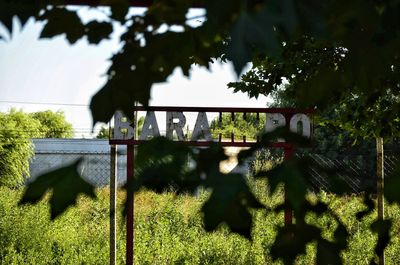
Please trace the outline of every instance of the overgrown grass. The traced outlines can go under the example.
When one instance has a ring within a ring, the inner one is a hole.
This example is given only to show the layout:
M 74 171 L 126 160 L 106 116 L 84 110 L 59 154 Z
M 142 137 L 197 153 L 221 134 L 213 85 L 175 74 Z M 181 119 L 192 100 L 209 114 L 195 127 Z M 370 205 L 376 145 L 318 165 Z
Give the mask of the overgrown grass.
M 226 227 L 222 226 L 216 233 L 204 233 L 199 208 L 208 195 L 204 192 L 197 198 L 189 196 L 176 196 L 172 192 L 160 195 L 145 191 L 135 195 L 135 264 L 273 264 L 268 251 L 274 240 L 276 227 L 283 224 L 283 214 L 264 211 L 254 212 L 255 218 L 253 233 L 254 242 L 250 242 L 236 235 L 230 234 Z M 108 242 L 109 224 L 108 215 L 109 195 L 106 189 L 98 190 L 98 200 L 94 201 L 84 198 L 80 199 L 77 207 L 71 208 L 62 216 L 53 222 L 49 221 L 49 210 L 46 203 L 42 202 L 34 206 L 16 206 L 22 192 L 4 188 L 0 188 L 0 259 L 2 264 L 107 264 L 109 260 L 109 249 Z M 361 222 L 356 220 L 355 213 L 364 208 L 359 197 L 351 196 L 341 198 L 321 193 L 318 197 L 329 204 L 331 209 L 338 213 L 350 232 L 349 248 L 343 255 L 346 264 L 368 264 L 372 257 L 376 236 L 371 233 L 368 228 L 374 217 L 373 214 L 364 218 Z M 392 231 L 392 240 L 386 251 L 387 264 L 400 264 L 400 209 L 396 206 L 387 207 L 387 216 L 395 219 Z M 259 183 L 252 185 L 266 206 L 273 206 L 283 199 L 281 193 L 271 196 L 266 193 L 265 184 Z M 309 222 L 316 224 L 325 229 L 324 237 L 330 238 L 336 225 L 334 220 L 327 215 L 320 218 L 310 215 Z M 120 217 L 118 232 L 118 264 L 124 264 L 125 242 L 125 227 Z M 307 249 L 307 254 L 298 258 L 297 264 L 315 264 L 315 245 L 310 244 Z M 121 191 L 117 201 L 121 210 L 124 195 Z M 317 195 L 310 195 L 310 200 L 317 200 Z

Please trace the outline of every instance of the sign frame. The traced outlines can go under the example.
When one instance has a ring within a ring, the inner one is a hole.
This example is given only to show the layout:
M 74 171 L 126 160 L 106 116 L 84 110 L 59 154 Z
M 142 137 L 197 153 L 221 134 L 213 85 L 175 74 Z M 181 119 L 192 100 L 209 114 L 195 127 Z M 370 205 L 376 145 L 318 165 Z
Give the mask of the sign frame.
M 285 118 L 285 126 L 290 127 L 290 120 L 294 115 L 299 114 L 313 115 L 316 111 L 313 109 L 279 108 L 246 108 L 224 107 L 186 107 L 164 106 L 136 106 L 131 109 L 135 116 L 137 111 L 170 112 L 192 112 L 219 113 L 219 120 L 221 123 L 222 117 L 222 113 L 230 113 L 232 122 L 234 120 L 236 113 L 242 113 L 245 119 L 247 113 L 256 113 L 258 120 L 260 114 L 282 114 Z M 134 231 L 134 193 L 127 193 L 127 200 L 126 235 L 126 264 L 133 265 Z M 135 132 L 131 139 L 109 139 L 110 146 L 127 145 L 127 185 L 130 185 L 134 180 L 134 156 L 135 158 L 134 146 L 142 144 L 149 140 L 141 140 L 135 139 Z M 242 141 L 235 141 L 235 137 L 232 133 L 230 141 L 223 141 L 220 134 L 218 141 L 207 141 L 202 140 L 198 141 L 173 141 L 179 144 L 183 144 L 196 147 L 205 147 L 217 143 L 224 147 L 232 146 L 239 147 L 250 147 L 258 143 L 258 140 L 249 142 L 244 136 Z M 276 142 L 265 148 L 284 148 L 284 160 L 292 158 L 294 151 L 294 145 L 288 142 Z M 284 219 L 285 227 L 293 223 L 293 214 L 290 208 L 286 207 L 284 211 Z M 313 126 L 312 117 L 310 117 L 310 138 L 312 139 Z M 285 203 L 287 200 L 287 193 L 285 187 L 284 194 Z M 134 125 L 134 132 L 138 128 Z

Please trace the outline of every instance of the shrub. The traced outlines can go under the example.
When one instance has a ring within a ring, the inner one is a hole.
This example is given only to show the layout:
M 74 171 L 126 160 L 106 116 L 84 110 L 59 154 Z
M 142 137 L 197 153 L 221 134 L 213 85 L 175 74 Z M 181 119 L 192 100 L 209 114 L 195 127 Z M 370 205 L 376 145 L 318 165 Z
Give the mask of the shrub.
M 275 264 L 268 252 L 276 235 L 276 227 L 283 225 L 283 214 L 265 210 L 254 212 L 255 220 L 252 232 L 253 242 L 229 232 L 227 227 L 223 225 L 215 233 L 208 233 L 204 231 L 199 210 L 202 203 L 208 196 L 207 192 L 201 193 L 197 198 L 187 195 L 178 196 L 171 192 L 159 195 L 145 190 L 135 195 L 135 264 Z M 109 209 L 109 194 L 106 189 L 98 190 L 98 199 L 94 201 L 81 197 L 76 208 L 72 208 L 52 223 L 49 219 L 49 210 L 46 200 L 34 206 L 17 207 L 22 191 L 0 187 L 0 264 L 107 264 L 109 260 Z M 370 233 L 368 228 L 376 213 L 371 214 L 360 221 L 356 220 L 355 213 L 364 208 L 358 196 L 337 197 L 324 193 L 316 195 L 310 194 L 309 200 L 321 200 L 327 203 L 331 209 L 338 213 L 350 233 L 349 248 L 342 254 L 345 264 L 366 264 L 372 259 L 377 236 Z M 400 208 L 396 206 L 388 206 L 387 215 L 395 220 L 392 230 L 392 240 L 386 251 L 387 264 L 400 264 L 399 234 L 400 228 Z M 273 206 L 283 200 L 282 189 L 271 195 L 266 193 L 266 183 L 252 181 L 251 186 L 266 205 Z M 327 214 L 319 218 L 310 214 L 306 220 L 324 229 L 324 237 L 330 240 L 337 223 Z M 119 221 L 117 234 L 118 264 L 125 264 L 125 229 L 124 220 L 118 215 Z M 307 253 L 297 258 L 296 264 L 315 264 L 315 243 L 307 245 Z M 118 205 L 121 210 L 125 193 L 119 191 Z

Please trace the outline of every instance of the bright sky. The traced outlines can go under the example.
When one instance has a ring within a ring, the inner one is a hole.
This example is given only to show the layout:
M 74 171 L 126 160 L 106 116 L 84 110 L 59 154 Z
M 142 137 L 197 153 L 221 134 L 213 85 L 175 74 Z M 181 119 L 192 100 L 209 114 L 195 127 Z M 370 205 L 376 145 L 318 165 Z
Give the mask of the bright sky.
M 29 112 L 45 110 L 64 110 L 67 120 L 73 124 L 76 137 L 90 137 L 92 121 L 88 105 L 92 96 L 102 87 L 106 80 L 105 74 L 110 64 L 108 60 L 114 52 L 118 50 L 118 36 L 124 30 L 116 25 L 111 40 L 101 42 L 99 45 L 89 45 L 85 39 L 78 41 L 75 45 L 70 46 L 63 35 L 49 40 L 39 39 L 40 31 L 44 24 L 30 20 L 22 30 L 15 18 L 12 36 L 8 35 L 0 24 L 0 34 L 6 37 L 6 41 L 0 41 L 0 111 L 6 111 L 13 107 Z M 227 83 L 237 80 L 231 64 L 225 64 L 215 63 L 208 72 L 205 68 L 193 67 L 190 79 L 183 76 L 180 70 L 176 70 L 166 83 L 155 85 L 152 89 L 150 105 L 165 106 L 190 106 L 265 107 L 268 99 L 262 96 L 257 100 L 248 98 L 246 94 L 240 93 L 233 94 L 231 89 L 227 89 Z M 102 13 L 92 9 L 82 8 L 79 13 L 82 19 L 86 21 L 92 18 L 102 19 Z M 190 16 L 198 15 L 201 10 L 191 12 Z M 143 9 L 134 9 L 133 13 L 143 12 Z M 57 103 L 57 105 L 45 104 L 39 103 Z M 160 127 L 162 127 L 163 120 L 159 120 Z M 16 102 L 28 102 L 33 104 L 20 103 Z

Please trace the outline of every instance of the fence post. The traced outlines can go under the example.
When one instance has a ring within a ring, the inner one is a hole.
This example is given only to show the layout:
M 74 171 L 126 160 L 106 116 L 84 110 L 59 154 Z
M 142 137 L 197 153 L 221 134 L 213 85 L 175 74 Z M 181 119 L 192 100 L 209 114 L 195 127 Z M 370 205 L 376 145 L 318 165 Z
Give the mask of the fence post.
M 133 265 L 134 245 L 134 194 L 131 188 L 133 183 L 134 173 L 134 146 L 129 144 L 127 146 L 127 194 L 126 201 L 127 205 L 126 228 L 126 265 Z
M 384 220 L 384 153 L 383 138 L 379 136 L 376 140 L 377 162 L 377 198 L 378 216 L 378 220 Z M 385 261 L 384 250 L 382 250 L 381 253 L 378 253 L 379 261 L 379 265 L 384 265 Z
M 116 265 L 116 207 L 117 185 L 117 145 L 111 145 L 110 148 L 110 265 Z

